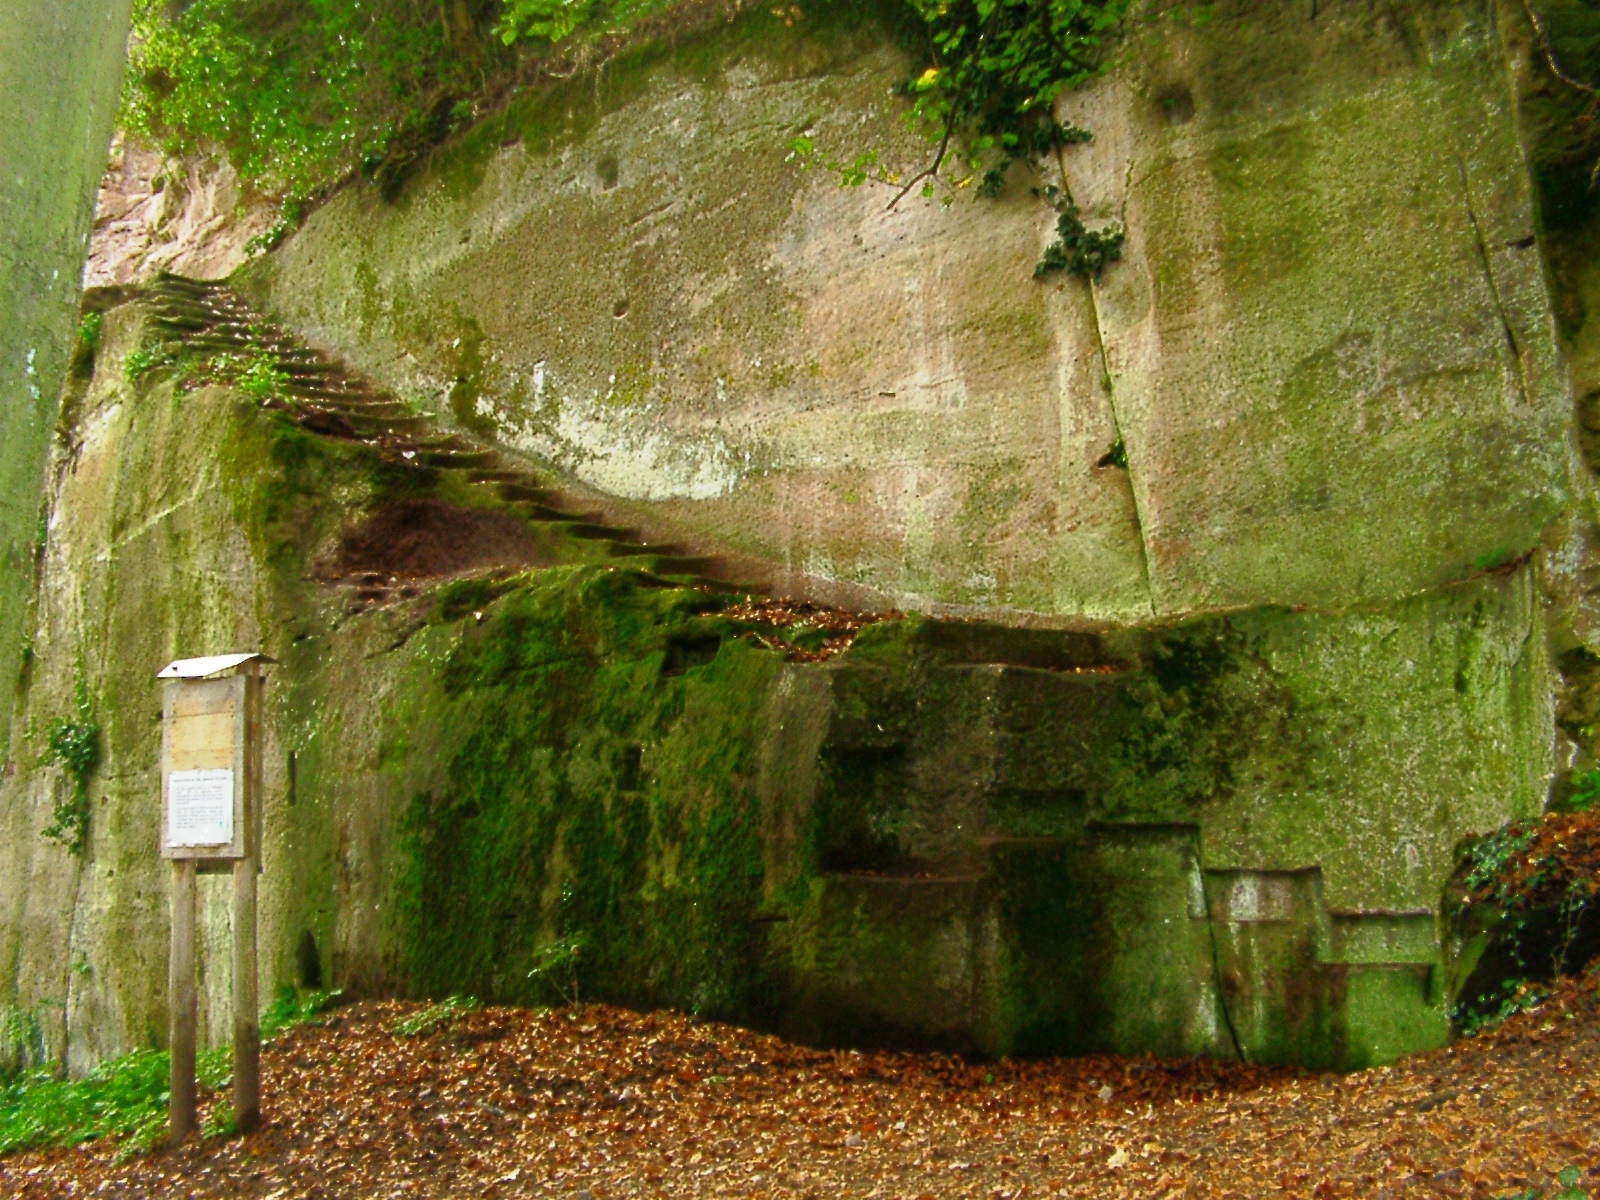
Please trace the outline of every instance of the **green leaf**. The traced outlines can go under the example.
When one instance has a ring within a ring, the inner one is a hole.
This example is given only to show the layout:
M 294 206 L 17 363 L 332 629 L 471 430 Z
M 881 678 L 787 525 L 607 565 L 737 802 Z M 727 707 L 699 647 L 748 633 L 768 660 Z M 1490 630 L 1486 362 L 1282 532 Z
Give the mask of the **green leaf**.
M 542 39 L 554 44 L 570 36 L 591 17 L 595 0 L 505 0 L 502 15 L 497 31 L 503 43 L 509 45 L 521 38 Z

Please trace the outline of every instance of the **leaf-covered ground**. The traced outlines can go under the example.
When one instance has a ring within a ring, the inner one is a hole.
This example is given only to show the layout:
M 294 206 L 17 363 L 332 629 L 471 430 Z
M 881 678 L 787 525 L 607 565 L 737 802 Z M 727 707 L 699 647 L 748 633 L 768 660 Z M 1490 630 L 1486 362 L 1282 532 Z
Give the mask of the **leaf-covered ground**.
M 1600 1189 L 1600 979 L 1583 982 L 1564 981 L 1544 1004 L 1452 1049 L 1350 1076 L 1310 1075 L 1202 1061 L 1178 1064 L 1108 1058 L 983 1065 L 929 1055 L 816 1053 L 758 1034 L 669 1014 L 644 1015 L 595 1005 L 559 1012 L 488 1009 L 418 1022 L 419 1005 L 363 1002 L 280 1036 L 264 1053 L 266 1125 L 251 1137 L 204 1141 L 119 1163 L 112 1143 L 0 1159 L 0 1193 L 6 1196 L 371 1197 L 569 1197 L 578 1200 L 639 1196 L 862 1197 L 1218 1197 L 1581 1196 Z

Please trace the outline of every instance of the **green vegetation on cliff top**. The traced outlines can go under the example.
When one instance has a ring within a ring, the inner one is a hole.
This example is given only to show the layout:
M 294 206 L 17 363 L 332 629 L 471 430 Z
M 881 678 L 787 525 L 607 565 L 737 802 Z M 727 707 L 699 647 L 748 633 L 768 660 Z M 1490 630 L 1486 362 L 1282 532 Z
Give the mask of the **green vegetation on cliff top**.
M 197 0 L 178 9 L 166 0 L 136 0 L 130 62 L 121 113 L 122 128 L 173 153 L 212 152 L 228 157 L 247 184 L 284 201 L 286 221 L 292 221 L 305 203 L 358 171 L 393 185 L 433 146 L 472 120 L 558 41 L 576 34 L 592 37 L 615 32 L 673 4 L 671 0 L 439 0 L 438 4 L 388 0 L 309 0 L 299 5 L 264 5 L 244 0 Z
M 226 154 L 248 184 L 283 200 L 285 217 L 273 236 L 284 233 L 309 201 L 359 171 L 371 175 L 391 197 L 434 147 L 475 120 L 520 84 L 561 77 L 608 56 L 628 30 L 648 37 L 702 21 L 711 6 L 699 0 L 317 0 L 291 6 L 236 0 L 196 0 L 180 9 L 165 0 L 137 0 L 122 123 L 129 132 L 178 152 L 208 151 Z M 1091 134 L 1055 120 L 1055 97 L 1092 76 L 1132 0 L 889 0 L 916 33 L 913 56 L 927 68 L 903 83 L 907 125 L 927 139 L 928 159 L 920 165 L 883 163 L 874 149 L 832 159 L 804 133 L 789 144 L 801 161 L 825 163 L 847 185 L 876 182 L 949 202 L 963 189 L 993 193 L 1016 162 L 1033 162 L 1052 183 L 1039 193 L 1059 213 L 1059 239 L 1039 264 L 1039 271 L 1095 275 L 1120 255 L 1121 231 L 1086 228 L 1060 170 L 1059 154 Z M 1527 106 L 1537 141 L 1533 158 L 1547 227 L 1581 223 L 1593 211 L 1597 95 L 1585 82 L 1600 77 L 1600 19 L 1580 0 L 1544 0 L 1529 9 L 1547 46 L 1545 77 Z
M 522 81 L 540 78 L 556 43 L 569 43 L 556 78 L 607 54 L 602 41 L 667 9 L 688 25 L 708 6 L 688 0 L 444 0 L 435 5 L 386 0 L 311 0 L 294 8 L 235 0 L 197 0 L 177 11 L 165 0 L 137 0 L 132 60 L 121 116 L 125 128 L 174 152 L 205 150 L 224 152 L 250 185 L 283 198 L 287 223 L 305 202 L 361 169 L 392 194 L 426 152 Z M 1055 96 L 1093 75 L 1104 42 L 1120 23 L 1130 0 L 902 0 L 898 8 L 915 31 L 926 70 L 904 82 L 907 124 L 927 138 L 932 160 L 903 184 L 869 152 L 844 177 L 854 183 L 870 177 L 931 196 L 942 187 L 952 195 L 979 179 L 993 192 L 1013 162 L 1046 159 L 1088 135 L 1054 120 Z M 1089 235 L 1095 266 L 1116 256 L 1116 236 Z M 1064 227 L 1085 236 L 1069 198 L 1061 196 Z M 1045 266 L 1086 270 L 1081 254 Z

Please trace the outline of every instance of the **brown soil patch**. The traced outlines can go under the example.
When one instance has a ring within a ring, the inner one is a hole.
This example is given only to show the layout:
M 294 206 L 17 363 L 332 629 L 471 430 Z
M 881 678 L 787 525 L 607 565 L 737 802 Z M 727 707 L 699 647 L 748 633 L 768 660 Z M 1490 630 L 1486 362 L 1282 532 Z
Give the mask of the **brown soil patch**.
M 541 550 L 523 522 L 508 513 L 460 508 L 439 501 L 422 499 L 391 502 L 378 507 L 342 535 L 337 555 L 318 570 L 318 577 L 332 581 L 368 575 L 407 580 L 444 578 L 499 567 L 553 566 L 555 561 Z

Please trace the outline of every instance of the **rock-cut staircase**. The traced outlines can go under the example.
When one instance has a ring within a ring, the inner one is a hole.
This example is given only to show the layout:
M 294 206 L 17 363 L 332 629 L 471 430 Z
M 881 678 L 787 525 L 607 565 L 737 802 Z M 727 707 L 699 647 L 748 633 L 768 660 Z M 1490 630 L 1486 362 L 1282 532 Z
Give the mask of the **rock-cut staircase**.
M 619 559 L 670 582 L 722 591 L 752 592 L 760 589 L 733 585 L 722 559 L 690 552 L 682 546 L 649 541 L 639 530 L 616 523 L 578 497 L 497 448 L 458 433 L 438 429 L 432 420 L 387 390 L 260 315 L 226 285 L 164 274 L 149 286 L 143 296 L 169 351 L 256 369 L 269 385 L 257 389 L 266 407 L 282 410 L 299 426 L 318 435 L 366 444 L 394 465 L 419 471 L 456 473 L 470 487 L 491 489 L 501 507 L 586 545 L 589 557 Z M 396 597 L 405 585 L 386 574 L 371 573 L 352 579 L 360 605 L 376 605 Z

